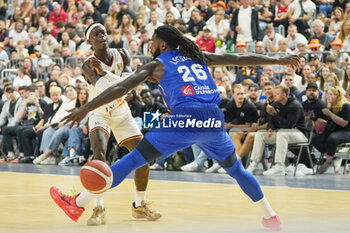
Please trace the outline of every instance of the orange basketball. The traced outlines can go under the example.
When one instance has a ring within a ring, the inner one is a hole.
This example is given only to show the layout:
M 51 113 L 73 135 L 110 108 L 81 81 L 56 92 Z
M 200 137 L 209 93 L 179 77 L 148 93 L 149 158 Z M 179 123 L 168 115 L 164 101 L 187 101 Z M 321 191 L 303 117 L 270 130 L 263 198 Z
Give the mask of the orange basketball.
M 89 192 L 97 194 L 102 193 L 106 191 L 111 187 L 113 180 L 113 174 L 110 168 L 105 162 L 98 160 L 94 160 L 87 162 L 81 169 L 80 173 L 80 177 L 82 184 Z

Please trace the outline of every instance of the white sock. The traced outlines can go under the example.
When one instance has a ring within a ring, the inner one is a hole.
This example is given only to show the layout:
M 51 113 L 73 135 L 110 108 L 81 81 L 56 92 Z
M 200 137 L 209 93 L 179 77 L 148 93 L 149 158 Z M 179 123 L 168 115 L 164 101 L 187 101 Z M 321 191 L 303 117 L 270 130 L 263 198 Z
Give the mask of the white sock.
M 72 158 L 75 156 L 76 152 L 77 151 L 73 148 L 72 147 L 69 151 L 69 157 Z
M 135 207 L 137 207 L 141 206 L 142 201 L 145 201 L 145 196 L 146 192 L 144 191 L 136 191 L 135 194 Z
M 86 207 L 91 200 L 99 196 L 99 194 L 93 194 L 87 191 L 87 190 L 83 190 L 85 191 L 82 191 L 78 197 L 76 198 L 76 202 L 77 206 L 82 207 Z
M 102 206 L 100 207 L 104 208 L 104 201 L 103 203 L 104 194 L 100 194 L 100 196 L 96 197 L 95 202 L 95 206 L 97 207 L 98 206 Z
M 268 201 L 265 196 L 262 199 L 256 202 L 255 203 L 262 209 L 264 218 L 267 219 L 273 216 L 276 216 L 276 214 L 270 205 Z

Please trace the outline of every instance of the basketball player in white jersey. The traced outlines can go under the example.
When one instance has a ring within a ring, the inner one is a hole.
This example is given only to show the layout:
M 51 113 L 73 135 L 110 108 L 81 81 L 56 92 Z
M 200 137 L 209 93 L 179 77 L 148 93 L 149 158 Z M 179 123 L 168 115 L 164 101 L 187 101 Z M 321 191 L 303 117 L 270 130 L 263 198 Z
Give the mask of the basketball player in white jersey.
M 93 151 L 94 159 L 105 161 L 106 157 L 107 146 L 111 131 L 112 131 L 119 145 L 126 147 L 129 151 L 133 150 L 143 137 L 132 115 L 124 96 L 101 107 L 93 111 L 89 118 L 89 137 Z M 83 71 L 85 79 L 90 85 L 90 95 L 93 98 L 98 95 L 110 86 L 122 80 L 122 72 L 127 72 L 132 70 L 128 67 L 130 58 L 126 50 L 108 49 L 107 34 L 105 27 L 98 23 L 93 23 L 86 29 L 85 33 L 87 40 L 92 46 L 94 54 L 83 63 Z M 149 176 L 149 166 L 148 164 L 135 171 L 136 196 L 135 201 L 132 205 L 132 216 L 136 218 L 146 218 L 151 221 L 159 219 L 162 215 L 158 212 L 150 209 L 145 200 L 145 191 L 147 187 Z M 104 224 L 106 220 L 105 210 L 103 204 L 103 194 L 96 199 L 95 207 L 92 215 L 88 221 L 88 225 L 95 225 Z M 99 75 L 93 67 L 98 65 L 108 72 L 103 76 Z

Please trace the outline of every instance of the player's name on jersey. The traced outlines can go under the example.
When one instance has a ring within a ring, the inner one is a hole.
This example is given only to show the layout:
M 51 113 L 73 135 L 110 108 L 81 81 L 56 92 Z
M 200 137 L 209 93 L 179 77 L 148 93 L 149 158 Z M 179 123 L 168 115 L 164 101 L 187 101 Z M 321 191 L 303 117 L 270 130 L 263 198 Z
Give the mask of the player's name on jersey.
M 188 60 L 190 59 L 183 56 L 177 56 L 173 58 L 169 61 L 169 62 L 176 65 L 177 64 L 181 62 L 183 62 L 187 60 Z

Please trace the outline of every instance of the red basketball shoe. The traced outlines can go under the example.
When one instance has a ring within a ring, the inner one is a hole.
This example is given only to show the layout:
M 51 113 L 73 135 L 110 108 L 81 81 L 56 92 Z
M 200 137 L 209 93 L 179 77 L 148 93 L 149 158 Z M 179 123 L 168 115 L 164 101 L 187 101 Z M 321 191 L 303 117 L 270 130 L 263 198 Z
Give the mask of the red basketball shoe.
M 79 195 L 80 193 L 76 195 L 71 196 L 64 194 L 56 187 L 51 187 L 50 190 L 50 194 L 52 198 L 55 202 L 73 221 L 77 222 L 78 219 L 82 214 L 85 209 L 82 207 L 78 207 L 76 204 L 76 199 Z
M 279 230 L 283 229 L 281 227 L 281 222 L 278 216 L 273 216 L 271 217 L 267 219 L 266 220 L 263 216 L 262 222 L 263 226 L 272 230 Z

